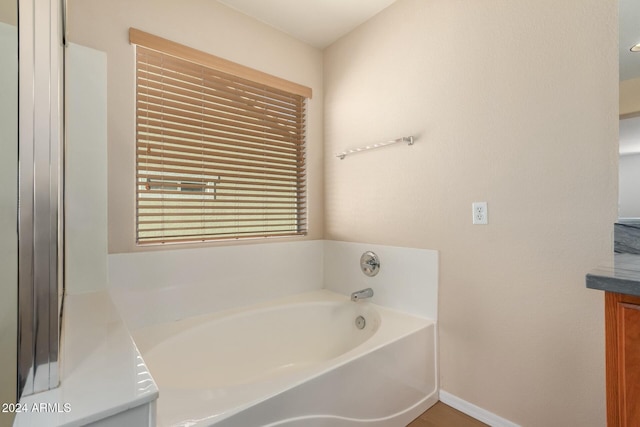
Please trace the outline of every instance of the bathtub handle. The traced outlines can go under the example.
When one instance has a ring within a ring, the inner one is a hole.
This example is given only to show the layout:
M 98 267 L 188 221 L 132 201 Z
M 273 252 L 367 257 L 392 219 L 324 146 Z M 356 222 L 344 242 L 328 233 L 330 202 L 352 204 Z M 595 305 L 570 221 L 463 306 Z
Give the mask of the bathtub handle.
M 380 269 L 380 262 L 378 257 L 375 253 L 371 251 L 367 251 L 361 256 L 360 261 L 360 265 L 362 272 L 366 275 L 370 277 L 377 275 Z

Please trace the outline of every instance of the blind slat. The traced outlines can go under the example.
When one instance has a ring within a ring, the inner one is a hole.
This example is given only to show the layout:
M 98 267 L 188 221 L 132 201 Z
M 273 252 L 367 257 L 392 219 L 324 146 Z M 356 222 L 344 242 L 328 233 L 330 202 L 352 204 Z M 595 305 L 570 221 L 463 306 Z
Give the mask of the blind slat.
M 151 237 L 144 240 L 141 244 L 166 243 L 188 243 L 235 239 L 246 238 L 244 239 L 252 238 L 283 237 L 301 235 L 305 235 L 307 231 L 289 232 L 279 232 L 275 231 L 272 233 L 257 233 L 253 232 L 239 233 L 223 233 L 212 235 L 208 235 L 188 237 L 173 237 L 169 236 Z
M 140 226 L 149 226 L 161 224 L 198 224 L 202 223 L 209 224 L 219 224 L 225 222 L 231 223 L 238 222 L 246 222 L 255 221 L 255 218 L 219 218 L 217 217 L 211 220 L 203 219 L 194 219 L 164 220 L 148 220 L 140 221 Z M 287 216 L 277 215 L 272 215 L 267 221 L 278 222 L 289 221 L 291 218 Z
M 198 115 L 160 107 L 156 110 L 142 109 L 137 109 L 140 116 L 138 122 L 150 126 L 154 126 L 158 128 L 172 128 L 176 125 L 180 126 L 184 126 L 192 132 L 198 132 L 202 129 L 206 129 L 224 133 L 227 138 L 242 138 L 245 136 L 258 139 L 251 139 L 261 143 L 265 142 L 285 144 L 287 146 L 298 144 L 298 135 L 276 135 L 265 130 L 261 131 L 247 128 L 241 123 L 231 122 L 224 120 L 217 120 L 215 125 L 205 121 L 209 118 L 203 114 Z
M 175 152 L 138 149 L 139 163 L 184 166 L 188 166 L 204 170 L 209 169 L 213 170 L 222 168 L 222 166 L 231 165 L 252 167 L 251 171 L 259 172 L 264 171 L 268 173 L 276 173 L 280 174 L 284 170 L 288 176 L 288 171 L 300 172 L 304 171 L 304 167 L 299 164 L 293 164 L 289 165 L 277 164 L 267 161 L 260 162 L 256 159 L 241 159 L 246 161 L 232 160 L 226 156 L 218 156 L 204 155 L 199 157 L 190 153 L 184 154 L 179 154 Z
M 242 150 L 234 150 L 230 147 L 223 149 L 215 149 L 191 144 L 196 148 L 190 148 L 188 144 L 174 144 L 179 146 L 175 148 L 173 142 L 167 141 L 161 144 L 148 142 L 144 142 L 138 145 L 138 150 L 158 152 L 176 153 L 180 156 L 187 154 L 200 154 L 206 156 L 218 156 L 221 158 L 228 158 L 245 160 L 250 161 L 262 161 L 266 163 L 290 166 L 300 166 L 304 165 L 303 160 L 291 157 L 274 156 L 272 152 L 266 152 Z
M 192 71 L 188 69 L 173 67 L 169 60 L 165 59 L 154 62 L 154 58 L 150 55 L 146 55 L 141 58 L 145 62 L 144 67 L 138 68 L 138 77 L 143 80 L 159 82 L 178 87 L 190 87 L 200 92 L 207 89 L 209 93 L 220 93 L 221 97 L 226 98 L 240 100 L 248 105 L 277 109 L 283 113 L 295 108 L 297 102 L 297 97 L 290 97 L 280 96 L 271 90 L 266 96 L 264 90 L 260 87 L 253 88 L 243 84 L 242 80 L 225 78 L 221 75 L 209 74 L 205 72 Z
M 265 134 L 272 135 L 273 138 L 289 140 L 293 137 L 297 136 L 295 128 L 288 129 L 286 124 L 282 122 L 260 122 L 245 120 L 243 117 L 236 114 L 231 114 L 205 107 L 182 104 L 164 99 L 159 103 L 152 100 L 145 96 L 139 98 L 137 107 L 142 115 L 146 111 L 152 111 L 157 113 L 172 114 L 196 120 L 200 120 L 202 116 L 214 118 L 218 118 L 222 124 L 232 127 L 237 127 L 252 130 L 261 134 Z
M 214 213 L 210 213 L 204 214 L 200 212 L 185 212 L 179 215 L 166 215 L 162 213 L 157 213 L 148 212 L 140 213 L 139 216 L 141 218 L 145 218 L 156 217 L 161 218 L 158 220 L 163 220 L 166 218 L 173 218 L 175 217 L 186 218 L 198 216 L 199 217 L 216 216 L 214 217 L 232 216 L 236 216 L 239 214 L 236 212 L 223 212 L 217 211 Z M 269 218 L 269 217 L 285 215 L 285 214 L 278 212 L 242 212 L 242 216 L 238 218 L 259 217 Z M 303 215 L 299 217 L 304 218 Z
M 139 196 L 154 195 L 167 195 L 172 196 L 183 195 L 185 196 L 189 194 L 194 195 L 200 195 L 220 197 L 235 197 L 239 195 L 243 197 L 265 197 L 267 194 L 269 198 L 286 198 L 290 199 L 292 198 L 296 199 L 301 198 L 299 192 L 289 191 L 288 194 L 271 194 L 275 191 L 270 189 L 268 193 L 263 192 L 261 193 L 246 193 L 246 190 L 236 191 L 235 190 L 226 192 L 215 187 L 202 191 L 166 190 L 139 190 Z
M 195 183 L 200 183 L 205 184 L 210 188 L 217 186 L 216 179 L 204 177 L 194 177 L 186 175 L 181 175 L 169 176 L 140 173 L 137 176 L 140 185 L 139 190 L 141 190 L 148 184 L 152 186 L 175 187 L 174 184 L 179 181 L 182 188 L 185 182 L 189 185 Z M 225 184 L 232 184 L 240 190 L 245 190 L 254 189 L 259 191 L 267 188 L 271 191 L 278 191 L 274 189 L 279 189 L 286 192 L 290 189 L 295 189 L 300 192 L 304 192 L 305 186 L 303 182 L 275 182 L 273 181 L 260 183 L 246 180 L 235 180 L 225 179 Z
M 233 109 L 235 113 L 242 114 L 248 112 L 253 112 L 266 118 L 270 118 L 271 123 L 277 121 L 284 124 L 295 125 L 300 125 L 303 118 L 303 113 L 294 108 L 282 108 L 272 105 L 250 100 L 240 94 L 227 95 L 225 91 L 192 85 L 176 85 L 173 81 L 166 78 L 157 81 L 145 79 L 138 77 L 137 81 L 137 85 L 141 88 L 141 92 L 148 96 L 148 100 L 161 99 L 165 96 L 173 95 L 177 95 L 183 99 L 187 104 L 193 104 L 193 100 L 197 102 L 207 102 L 202 106 L 207 106 L 213 109 L 218 105 L 229 107 Z M 163 96 L 158 97 L 159 94 Z
M 186 181 L 192 181 L 198 174 L 204 179 L 214 182 L 221 180 L 219 171 L 197 171 L 193 169 L 170 169 L 168 168 L 147 166 L 143 168 L 139 169 L 140 175 L 144 178 L 143 171 L 158 173 L 165 173 L 170 175 L 175 174 L 186 176 Z M 260 183 L 267 186 L 279 183 L 299 184 L 299 181 L 305 176 L 301 174 L 297 176 L 279 176 L 233 173 L 223 170 L 225 179 L 229 177 Z M 141 185 L 145 185 L 148 182 L 140 182 Z
M 185 173 L 195 175 L 200 174 L 204 176 L 216 177 L 215 180 L 221 180 L 220 176 L 229 171 L 229 176 L 259 179 L 263 180 L 268 179 L 288 181 L 294 179 L 296 180 L 304 177 L 304 170 L 298 171 L 294 170 L 290 173 L 285 171 L 273 170 L 266 168 L 259 169 L 259 168 L 252 169 L 229 166 L 216 165 L 211 167 L 205 167 L 185 162 L 167 160 L 160 162 L 149 161 L 146 157 L 139 156 L 139 170 L 174 173 Z
M 290 212 L 291 207 L 283 206 L 274 206 L 268 205 L 266 206 L 259 204 L 249 206 L 231 205 L 233 206 L 223 205 L 191 206 L 180 204 L 171 204 L 167 203 L 155 204 L 141 204 L 140 198 L 138 201 L 139 205 L 139 209 L 142 208 L 154 210 L 161 210 L 165 211 L 170 210 L 175 212 L 166 215 L 176 215 L 176 212 L 183 210 L 187 212 L 197 209 L 203 212 L 222 210 L 279 210 L 283 212 Z
M 246 143 L 242 141 L 235 141 L 226 139 L 210 137 L 207 135 L 198 135 L 191 133 L 171 130 L 164 128 L 161 134 L 148 134 L 147 127 L 138 125 L 138 144 L 144 144 L 148 141 L 153 141 L 165 144 L 184 145 L 214 149 L 231 150 L 240 153 L 244 152 L 262 155 L 267 152 L 271 157 L 290 158 L 305 156 L 303 152 L 299 150 L 270 146 L 266 148 L 262 145 L 253 143 Z
M 247 142 L 256 143 L 265 147 L 270 146 L 279 147 L 292 150 L 296 150 L 300 143 L 287 143 L 267 140 L 267 139 L 246 136 L 242 137 L 233 134 L 212 129 L 206 126 L 204 126 L 199 129 L 192 126 L 188 126 L 176 123 L 171 123 L 167 121 L 163 121 L 162 118 L 152 118 L 146 117 L 138 117 L 137 122 L 137 127 L 138 131 L 143 133 L 142 138 L 144 138 L 144 134 L 151 134 L 162 135 L 164 128 L 175 131 L 182 131 L 189 139 L 193 139 L 194 135 L 199 135 L 217 137 L 222 139 L 233 140 L 238 139 Z
M 300 129 L 304 126 L 304 112 L 297 109 L 293 112 L 285 115 L 275 113 L 265 116 L 264 111 L 256 108 L 252 108 L 244 103 L 237 102 L 232 99 L 223 98 L 214 95 L 211 91 L 203 89 L 198 90 L 181 87 L 163 85 L 162 83 L 144 81 L 138 78 L 137 84 L 140 88 L 140 93 L 141 99 L 157 98 L 174 101 L 188 105 L 199 106 L 213 110 L 222 111 L 233 114 L 240 114 L 245 117 L 245 120 L 260 120 L 266 123 L 271 123 L 290 127 Z
M 249 81 L 251 80 L 239 78 L 231 74 L 213 73 L 209 73 L 207 69 L 200 66 L 200 65 L 167 56 L 152 50 L 148 50 L 145 52 L 138 52 L 137 56 L 145 65 L 145 70 L 152 70 L 153 66 L 163 71 L 170 71 L 199 78 L 212 79 L 225 85 L 234 87 L 259 98 L 264 98 L 263 93 L 263 85 Z M 269 99 L 278 99 L 286 104 L 295 104 L 297 99 L 306 97 L 271 88 L 269 92 Z

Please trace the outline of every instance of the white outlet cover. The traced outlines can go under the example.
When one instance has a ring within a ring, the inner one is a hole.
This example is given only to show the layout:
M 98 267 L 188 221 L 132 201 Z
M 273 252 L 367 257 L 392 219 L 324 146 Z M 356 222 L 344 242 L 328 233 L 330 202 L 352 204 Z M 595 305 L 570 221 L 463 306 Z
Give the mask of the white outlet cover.
M 487 202 L 472 202 L 472 223 L 476 225 L 484 225 L 488 224 L 488 213 Z

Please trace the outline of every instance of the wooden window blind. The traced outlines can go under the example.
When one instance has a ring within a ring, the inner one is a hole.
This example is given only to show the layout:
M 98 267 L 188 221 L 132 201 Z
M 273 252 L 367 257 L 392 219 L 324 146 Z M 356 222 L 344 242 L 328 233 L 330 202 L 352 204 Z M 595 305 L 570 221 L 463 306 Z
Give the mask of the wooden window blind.
M 129 38 L 136 47 L 136 158 L 137 240 L 139 244 L 202 241 L 258 237 L 305 235 L 307 230 L 305 155 L 305 108 L 310 89 L 298 90 L 295 84 L 269 76 L 271 86 L 262 82 L 261 73 L 148 34 L 131 29 Z M 249 79 L 238 76 L 242 74 L 259 78 Z M 194 53 L 201 56 L 194 60 Z M 229 64 L 236 68 L 229 70 Z

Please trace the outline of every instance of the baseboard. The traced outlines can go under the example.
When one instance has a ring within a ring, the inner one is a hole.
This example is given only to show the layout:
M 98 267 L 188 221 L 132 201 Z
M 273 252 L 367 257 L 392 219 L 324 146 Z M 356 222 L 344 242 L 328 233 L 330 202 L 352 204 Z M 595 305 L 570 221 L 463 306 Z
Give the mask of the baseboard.
M 440 401 L 476 419 L 493 427 L 522 427 L 495 414 L 468 402 L 443 390 L 440 390 L 439 395 Z

